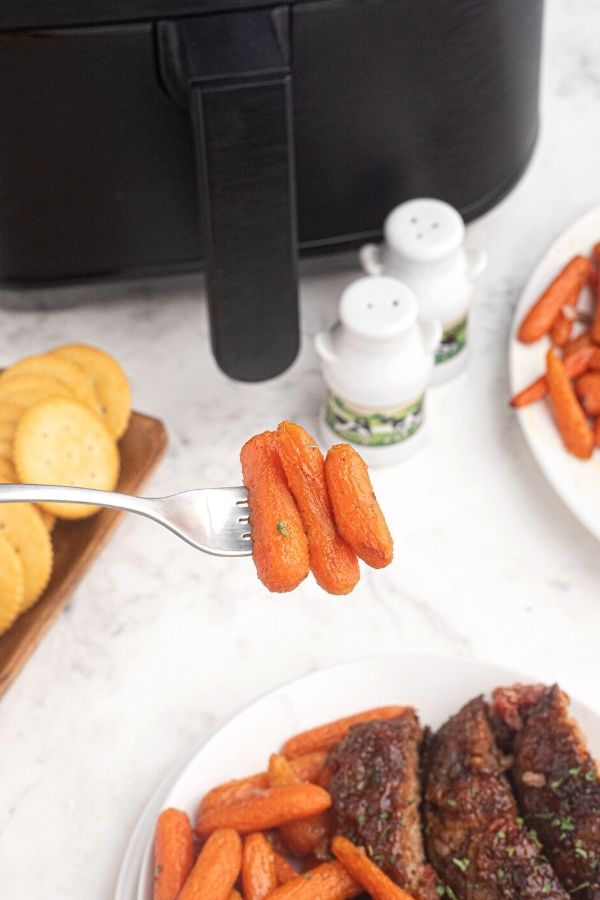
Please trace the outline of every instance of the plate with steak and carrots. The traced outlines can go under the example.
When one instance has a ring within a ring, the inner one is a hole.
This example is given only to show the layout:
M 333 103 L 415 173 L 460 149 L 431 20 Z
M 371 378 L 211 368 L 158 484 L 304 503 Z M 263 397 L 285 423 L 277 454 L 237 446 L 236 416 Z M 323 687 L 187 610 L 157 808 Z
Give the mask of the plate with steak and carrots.
M 600 751 L 600 716 L 570 698 L 558 684 L 545 684 L 494 665 L 435 657 L 410 655 L 369 658 L 313 673 L 262 697 L 232 719 L 204 744 L 149 804 L 124 860 L 115 900 L 335 900 L 360 896 L 383 900 L 468 900 L 567 899 L 571 896 L 594 900 L 600 895 L 600 779 L 595 759 Z
M 600 206 L 588 212 L 557 238 L 534 270 L 522 293 L 515 312 L 509 355 L 511 404 L 516 410 L 524 435 L 536 461 L 560 497 L 582 523 L 600 539 L 600 362 Z

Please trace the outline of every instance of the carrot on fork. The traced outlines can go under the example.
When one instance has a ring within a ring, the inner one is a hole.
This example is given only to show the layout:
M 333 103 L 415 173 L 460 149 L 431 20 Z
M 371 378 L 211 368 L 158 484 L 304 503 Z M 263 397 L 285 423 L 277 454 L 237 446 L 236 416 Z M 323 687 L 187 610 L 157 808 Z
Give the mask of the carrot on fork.
M 557 316 L 574 291 L 579 291 L 589 277 L 592 267 L 590 259 L 583 256 L 575 256 L 566 265 L 528 312 L 521 324 L 517 335 L 520 341 L 527 343 L 534 342 L 549 332 Z
M 244 900 L 264 900 L 278 885 L 274 851 L 265 836 L 259 832 L 249 834 L 244 840 L 242 855 L 242 868 L 241 872 Z
M 277 444 L 281 461 L 290 490 L 298 506 L 306 530 L 311 570 L 320 586 L 329 593 L 341 595 L 349 593 L 358 582 L 360 574 L 356 555 L 338 533 L 334 521 L 332 508 L 325 481 L 323 455 L 313 438 L 300 426 L 287 420 L 279 424 L 277 431 Z
M 163 811 L 158 818 L 155 835 L 155 869 L 154 900 L 176 900 L 178 895 L 192 868 L 193 862 L 193 834 L 191 824 L 187 814 L 178 809 L 170 808 Z
M 359 557 L 371 567 L 382 568 L 390 564 L 393 556 L 393 541 L 384 517 L 375 496 L 366 464 L 358 452 L 348 444 L 338 444 L 329 449 L 325 462 L 325 478 L 338 532 Z
M 344 900 L 357 896 L 363 892 L 363 888 L 352 878 L 338 861 L 325 863 L 296 877 L 278 888 L 268 896 L 268 900 Z
M 282 747 L 282 754 L 290 760 L 315 750 L 329 750 L 343 739 L 353 725 L 371 721 L 395 718 L 404 714 L 411 707 L 401 706 L 388 706 L 368 710 L 327 723 L 300 733 L 287 740 Z
M 217 829 L 232 828 L 242 834 L 274 828 L 291 821 L 316 814 L 323 811 L 331 806 L 331 797 L 324 789 L 316 785 L 304 783 L 276 788 L 269 788 L 246 799 L 241 800 L 200 813 L 196 826 L 196 832 L 204 838 Z
M 349 840 L 341 836 L 337 836 L 333 839 L 332 846 L 333 853 L 355 880 L 360 884 L 373 900 L 412 900 L 411 896 L 394 882 L 374 863 L 370 860 L 363 849 L 356 846 Z
M 268 431 L 251 438 L 243 447 L 240 454 L 244 484 L 248 490 L 253 557 L 259 578 L 268 589 L 275 592 L 287 592 L 298 586 L 308 574 L 309 568 L 308 545 L 303 523 L 295 501 L 288 487 L 279 457 L 275 432 Z
M 585 373 L 595 362 L 600 368 L 600 348 L 588 346 L 580 349 L 563 359 L 563 363 L 568 376 L 572 378 L 576 378 Z M 543 375 L 512 398 L 510 402 L 511 407 L 520 408 L 544 398 L 548 393 L 548 386 L 547 377 Z
M 573 454 L 581 459 L 586 459 L 591 456 L 594 444 L 592 431 L 583 410 L 580 405 L 563 362 L 557 355 L 555 350 L 551 348 L 547 355 L 547 379 L 554 417 L 566 448 Z
M 241 870 L 242 848 L 241 840 L 236 831 L 227 828 L 214 831 L 205 843 L 191 872 L 178 896 L 178 900 L 228 900 Z

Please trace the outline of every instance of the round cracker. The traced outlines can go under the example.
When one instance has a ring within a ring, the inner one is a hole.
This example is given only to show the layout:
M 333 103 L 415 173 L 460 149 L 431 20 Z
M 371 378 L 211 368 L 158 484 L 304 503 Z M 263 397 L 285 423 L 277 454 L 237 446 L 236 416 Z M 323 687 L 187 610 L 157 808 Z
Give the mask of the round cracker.
M 14 436 L 16 429 L 18 418 L 12 420 L 0 420 L 0 440 L 11 440 Z
M 33 375 L 53 378 L 60 382 L 68 388 L 76 398 L 99 414 L 101 414 L 101 406 L 95 390 L 92 377 L 78 364 L 64 357 L 51 353 L 25 357 L 5 370 L 0 376 L 0 384 L 13 379 L 22 375 Z
M 4 401 L 0 400 L 0 422 L 17 422 L 24 410 L 22 406 L 9 401 Z
M 50 535 L 53 531 L 54 527 L 56 523 L 56 516 L 55 516 L 40 506 L 36 504 L 36 508 L 44 525 L 44 526 Z
M 26 611 L 38 600 L 47 585 L 52 571 L 53 555 L 51 540 L 38 512 L 31 503 L 0 503 L 0 534 L 7 539 L 19 556 L 23 567 L 24 583 L 24 594 L 20 612 Z
M 24 575 L 23 564 L 19 555 L 4 535 L 0 534 L 0 635 L 8 630 L 24 607 Z
M 0 479 L 7 483 L 17 483 L 17 479 L 18 477 L 13 463 L 11 459 L 3 457 L 0 457 Z
M 51 398 L 26 411 L 19 422 L 15 437 L 13 458 L 20 480 L 24 483 L 51 484 L 113 490 L 117 484 L 120 462 L 116 442 L 101 419 L 75 399 Z M 98 511 L 96 506 L 54 503 L 40 503 L 43 508 L 59 518 L 70 519 L 86 518 Z
M 21 401 L 13 398 L 26 394 L 32 393 L 44 394 L 48 397 L 73 397 L 73 392 L 57 378 L 52 378 L 48 375 L 16 375 L 12 378 L 8 378 L 4 381 L 0 381 L 0 400 L 6 400 L 10 403 L 22 406 Z
M 111 434 L 119 441 L 127 428 L 131 413 L 131 390 L 126 374 L 118 362 L 106 352 L 90 345 L 78 344 L 70 344 L 58 348 L 52 353 L 70 360 L 80 366 L 92 377 L 95 389 L 102 408 L 102 415 Z

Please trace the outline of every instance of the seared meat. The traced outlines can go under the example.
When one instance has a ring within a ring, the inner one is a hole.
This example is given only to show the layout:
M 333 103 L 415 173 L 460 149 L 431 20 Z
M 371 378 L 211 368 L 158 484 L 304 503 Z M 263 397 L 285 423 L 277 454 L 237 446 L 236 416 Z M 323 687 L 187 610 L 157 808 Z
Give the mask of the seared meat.
M 367 854 L 399 885 L 420 900 L 436 898 L 436 874 L 425 863 L 419 808 L 421 795 L 419 754 L 422 732 L 415 711 L 409 710 L 399 718 L 355 725 L 347 736 L 329 755 L 328 765 L 333 773 L 329 786 L 333 802 L 335 831 L 366 849 Z
M 483 698 L 476 698 L 453 717 L 427 742 L 424 765 L 426 838 L 428 856 L 445 883 L 448 897 L 463 900 L 494 900 L 498 898 L 549 898 L 553 900 L 567 900 L 568 896 L 558 881 L 550 865 L 541 854 L 535 835 L 528 832 L 519 818 L 516 803 L 505 775 L 506 762 L 495 741 Z
M 518 685 L 513 688 L 498 689 L 494 694 L 494 712 L 512 734 L 512 777 L 523 815 L 530 826 L 536 830 L 546 853 L 564 886 L 579 900 L 600 900 L 600 783 L 597 769 L 577 725 L 569 716 L 567 696 L 557 687 L 535 687 Z

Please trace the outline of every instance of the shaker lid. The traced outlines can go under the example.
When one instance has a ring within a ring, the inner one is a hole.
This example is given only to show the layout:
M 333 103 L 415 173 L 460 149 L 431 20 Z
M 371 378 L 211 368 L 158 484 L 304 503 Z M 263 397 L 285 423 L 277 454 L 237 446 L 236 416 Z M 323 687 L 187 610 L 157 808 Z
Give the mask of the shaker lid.
M 409 261 L 420 263 L 437 262 L 447 257 L 458 249 L 464 240 L 465 229 L 463 220 L 457 210 L 443 201 L 427 198 L 418 198 L 399 205 L 389 214 L 384 223 L 384 231 L 386 242 L 391 249 Z
M 358 279 L 350 284 L 343 292 L 340 303 L 340 319 L 343 325 L 355 334 L 365 338 L 378 339 L 393 338 L 403 333 L 415 323 L 418 313 L 417 299 L 409 287 L 397 279 L 386 276 L 367 276 Z

